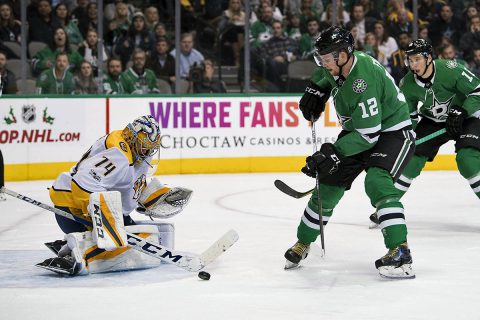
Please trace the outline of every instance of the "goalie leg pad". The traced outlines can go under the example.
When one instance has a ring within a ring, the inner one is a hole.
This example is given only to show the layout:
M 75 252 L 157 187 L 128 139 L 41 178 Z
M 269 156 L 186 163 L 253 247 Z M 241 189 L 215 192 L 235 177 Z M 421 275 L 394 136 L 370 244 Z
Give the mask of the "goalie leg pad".
M 156 228 L 158 234 L 158 238 L 159 244 L 168 248 L 174 249 L 175 239 L 175 228 L 173 223 L 167 223 L 155 221 L 151 221 L 147 220 L 148 221 L 137 221 L 138 225 L 143 227 L 144 226 L 152 226 Z
M 69 246 L 72 250 L 72 253 L 76 251 L 77 255 L 81 257 L 89 273 L 99 273 L 150 268 L 159 266 L 161 262 L 160 260 L 127 247 L 118 249 L 111 251 L 107 251 L 98 247 L 95 242 L 92 236 L 92 232 L 86 232 L 82 233 L 74 233 L 66 235 L 65 238 Z M 146 240 L 159 245 L 158 236 L 159 238 L 158 227 L 150 225 L 134 225 L 125 227 L 128 232 L 136 234 Z
M 91 216 L 93 224 L 93 238 L 99 248 L 109 251 L 127 246 L 127 235 L 125 231 L 123 218 L 121 196 L 120 192 L 116 191 L 111 191 L 107 192 L 95 192 L 90 195 L 90 201 L 88 206 L 88 210 Z

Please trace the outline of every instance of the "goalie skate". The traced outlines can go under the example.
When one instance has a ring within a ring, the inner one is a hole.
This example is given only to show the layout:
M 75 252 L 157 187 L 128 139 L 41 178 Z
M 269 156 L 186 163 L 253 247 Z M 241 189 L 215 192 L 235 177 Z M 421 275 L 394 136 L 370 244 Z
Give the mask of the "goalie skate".
M 61 274 L 68 275 L 75 275 L 79 274 L 82 268 L 82 265 L 77 263 L 74 258 L 70 256 L 64 257 L 56 257 L 47 259 L 44 261 L 35 265 L 35 266 Z
M 285 254 L 286 262 L 284 268 L 286 270 L 294 269 L 299 267 L 299 264 L 301 260 L 305 259 L 308 255 L 310 247 L 310 246 L 297 241 L 292 247 L 287 250 Z
M 410 279 L 415 278 L 415 274 L 412 268 L 412 259 L 409 248 L 407 243 L 405 242 L 395 248 L 389 250 L 387 254 L 375 262 L 375 265 L 378 270 L 381 277 L 391 279 Z
M 57 241 L 43 243 L 49 250 L 50 250 L 57 256 L 59 256 L 59 253 L 63 246 L 67 244 L 67 241 L 63 240 L 55 240 Z

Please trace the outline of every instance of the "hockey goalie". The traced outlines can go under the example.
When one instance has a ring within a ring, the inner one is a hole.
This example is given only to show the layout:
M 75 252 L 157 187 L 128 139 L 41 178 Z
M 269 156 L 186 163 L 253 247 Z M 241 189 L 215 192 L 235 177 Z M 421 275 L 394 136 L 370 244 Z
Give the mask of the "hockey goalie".
M 151 242 L 170 248 L 174 247 L 174 226 L 170 223 L 160 222 L 152 218 L 168 218 L 180 213 L 188 203 L 193 191 L 180 187 L 170 187 L 161 183 L 157 178 L 147 179 L 148 171 L 153 158 L 160 148 L 160 127 L 152 116 L 142 116 L 126 126 L 123 130 L 114 131 L 96 141 L 71 170 L 60 174 L 49 191 L 50 197 L 56 207 L 70 213 L 75 217 L 75 222 L 59 215 L 55 216 L 60 229 L 65 233 L 64 239 L 46 243 L 46 246 L 57 255 L 36 265 L 39 267 L 62 274 L 75 275 L 156 267 L 160 264 L 160 260 L 129 248 L 127 241 L 127 233 L 133 233 Z M 149 217 L 151 221 L 134 221 L 129 214 L 135 210 Z

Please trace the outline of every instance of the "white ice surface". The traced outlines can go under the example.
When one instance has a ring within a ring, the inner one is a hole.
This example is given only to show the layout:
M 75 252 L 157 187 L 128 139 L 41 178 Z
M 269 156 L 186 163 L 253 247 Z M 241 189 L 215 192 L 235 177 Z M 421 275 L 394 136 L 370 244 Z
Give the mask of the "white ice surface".
M 176 226 L 176 249 L 200 253 L 231 227 L 238 231 L 241 240 L 206 269 L 212 276 L 211 281 L 202 281 L 196 275 L 170 265 L 163 265 L 155 269 L 74 277 L 60 277 L 43 269 L 35 268 L 34 264 L 52 256 L 42 243 L 63 237 L 56 225 L 53 214 L 11 197 L 0 205 L 0 320 L 25 319 L 106 319 L 110 320 L 131 319 L 289 319 L 480 319 L 480 203 L 458 172 L 426 172 L 416 180 L 404 199 L 411 248 L 417 277 L 413 280 L 387 281 L 379 278 L 373 262 L 386 253 L 380 231 L 368 229 L 368 217 L 373 211 L 364 192 L 362 175 L 340 203 L 326 229 L 326 257 L 321 259 L 319 245 L 314 245 L 302 268 L 291 271 L 283 271 L 285 250 L 296 241 L 296 228 L 308 198 L 297 200 L 280 193 L 273 186 L 274 179 L 279 178 L 302 191 L 313 187 L 315 181 L 300 174 L 279 173 L 273 174 L 185 175 L 160 177 L 165 182 L 194 189 L 194 194 L 188 207 L 172 220 Z M 51 181 L 7 183 L 7 187 L 49 204 L 47 189 Z

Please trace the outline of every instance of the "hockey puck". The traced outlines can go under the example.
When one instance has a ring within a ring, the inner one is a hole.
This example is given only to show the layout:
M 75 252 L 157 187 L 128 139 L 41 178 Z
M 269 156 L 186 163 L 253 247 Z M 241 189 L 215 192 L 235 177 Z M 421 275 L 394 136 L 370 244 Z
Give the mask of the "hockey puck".
M 198 274 L 198 277 L 203 280 L 209 280 L 211 276 L 208 272 L 202 271 L 201 270 Z

